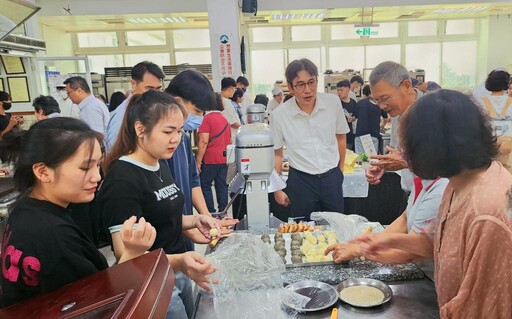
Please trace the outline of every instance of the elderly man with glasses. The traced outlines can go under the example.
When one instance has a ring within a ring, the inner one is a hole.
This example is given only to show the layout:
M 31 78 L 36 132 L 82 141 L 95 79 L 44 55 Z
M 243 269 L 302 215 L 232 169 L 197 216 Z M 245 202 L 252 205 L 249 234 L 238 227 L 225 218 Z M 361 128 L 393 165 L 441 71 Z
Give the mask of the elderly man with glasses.
M 282 170 L 283 148 L 286 144 L 290 168 L 286 190 L 274 192 L 275 200 L 284 207 L 290 205 L 291 217 L 302 218 L 309 221 L 311 212 L 322 211 L 343 212 L 344 208 L 342 185 L 343 181 L 343 167 L 346 149 L 346 135 L 349 131 L 341 103 L 339 98 L 332 94 L 317 93 L 318 79 L 318 69 L 312 62 L 306 59 L 292 61 L 288 66 L 285 73 L 289 91 L 295 96 L 273 111 L 271 125 L 274 139 L 275 159 L 275 168 L 278 173 Z
M 407 167 L 407 163 L 402 158 L 400 153 L 397 149 L 399 145 L 397 134 L 400 116 L 424 94 L 417 89 L 413 88 L 409 74 L 406 68 L 400 64 L 391 61 L 387 61 L 380 64 L 372 70 L 369 78 L 372 94 L 369 100 L 392 117 L 391 147 L 387 147 L 389 153 L 385 155 L 372 156 L 373 159 L 379 159 L 378 162 L 372 163 L 372 167 L 366 171 L 366 176 L 369 183 L 375 185 L 379 184 L 382 177 L 385 171 L 400 171 L 402 188 L 406 191 L 410 192 L 413 188 L 413 176 Z

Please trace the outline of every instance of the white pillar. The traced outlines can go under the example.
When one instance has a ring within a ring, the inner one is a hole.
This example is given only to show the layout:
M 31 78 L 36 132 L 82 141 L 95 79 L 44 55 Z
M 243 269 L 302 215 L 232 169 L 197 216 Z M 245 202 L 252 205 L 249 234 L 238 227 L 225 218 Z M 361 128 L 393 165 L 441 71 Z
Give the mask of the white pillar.
M 213 84 L 215 91 L 220 91 L 221 87 L 221 79 L 225 77 L 232 77 L 236 80 L 237 77 L 241 75 L 240 46 L 240 29 L 238 0 L 207 0 L 207 4 L 211 47 L 212 62 Z

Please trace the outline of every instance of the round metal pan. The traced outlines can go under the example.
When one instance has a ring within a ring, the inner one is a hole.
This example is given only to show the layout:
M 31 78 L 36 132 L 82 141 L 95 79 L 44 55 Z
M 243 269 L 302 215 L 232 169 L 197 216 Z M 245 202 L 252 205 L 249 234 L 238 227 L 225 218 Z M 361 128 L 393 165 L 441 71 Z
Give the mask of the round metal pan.
M 390 287 L 385 283 L 379 280 L 366 278 L 350 278 L 340 283 L 337 287 L 338 296 L 339 296 L 340 300 L 346 303 L 356 307 L 361 307 L 366 308 L 378 306 L 383 304 L 389 301 L 392 297 L 393 293 Z M 379 303 L 369 305 L 365 305 L 355 304 L 347 301 L 343 299 L 339 295 L 340 292 L 344 289 L 353 286 L 367 286 L 376 288 L 380 290 L 384 295 L 384 299 Z
M 285 301 L 283 303 L 288 307 L 292 309 L 296 310 L 300 312 L 312 312 L 322 310 L 330 307 L 336 303 L 338 299 L 338 294 L 335 288 L 328 284 L 318 281 L 306 280 L 308 281 L 302 281 L 291 284 L 285 287 L 285 289 L 289 289 L 297 293 L 312 299 L 302 308 L 297 308 L 297 305 L 289 304 Z

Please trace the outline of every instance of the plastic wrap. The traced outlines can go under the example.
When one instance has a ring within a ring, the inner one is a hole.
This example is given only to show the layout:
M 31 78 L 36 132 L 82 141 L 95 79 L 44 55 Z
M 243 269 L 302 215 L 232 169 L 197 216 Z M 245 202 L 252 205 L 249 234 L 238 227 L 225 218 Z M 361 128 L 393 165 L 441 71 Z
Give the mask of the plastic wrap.
M 308 302 L 309 298 L 290 292 L 283 288 L 283 280 L 281 275 L 285 270 L 285 266 L 279 256 L 270 245 L 263 243 L 259 237 L 248 233 L 242 233 L 233 235 L 220 244 L 216 251 L 206 257 L 218 270 L 211 275 L 211 279 L 218 280 L 218 284 L 212 285 L 214 308 L 218 318 L 256 319 L 269 318 L 279 319 L 284 318 L 294 318 L 297 313 L 283 310 L 282 305 L 283 300 L 299 309 Z
M 318 222 L 324 220 L 329 224 L 336 233 L 337 238 L 341 242 L 346 242 L 362 234 L 371 226 L 374 232 L 378 232 L 383 230 L 382 226 L 376 222 L 369 222 L 365 217 L 358 215 L 347 215 L 336 212 L 313 212 L 311 215 L 311 219 Z

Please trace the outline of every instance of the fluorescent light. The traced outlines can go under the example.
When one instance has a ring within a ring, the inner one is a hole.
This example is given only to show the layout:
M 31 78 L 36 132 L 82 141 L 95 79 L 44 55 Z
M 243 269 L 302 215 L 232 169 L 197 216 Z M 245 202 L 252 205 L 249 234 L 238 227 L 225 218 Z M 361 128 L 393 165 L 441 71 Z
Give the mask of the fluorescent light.
M 183 23 L 187 22 L 187 19 L 183 17 L 162 17 L 156 18 L 150 17 L 152 18 L 131 18 L 127 19 L 127 22 L 133 24 L 147 24 L 166 23 Z
M 444 14 L 463 13 L 474 13 L 483 11 L 489 8 L 487 7 L 466 7 L 462 8 L 445 8 L 436 10 L 431 13 L 432 14 Z
M 318 19 L 322 19 L 327 15 L 324 13 L 305 13 L 303 14 L 274 14 L 272 17 L 273 20 L 290 20 L 299 19 L 303 20 Z

